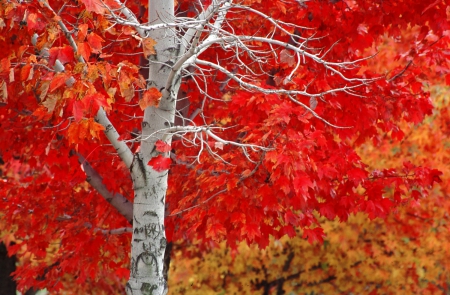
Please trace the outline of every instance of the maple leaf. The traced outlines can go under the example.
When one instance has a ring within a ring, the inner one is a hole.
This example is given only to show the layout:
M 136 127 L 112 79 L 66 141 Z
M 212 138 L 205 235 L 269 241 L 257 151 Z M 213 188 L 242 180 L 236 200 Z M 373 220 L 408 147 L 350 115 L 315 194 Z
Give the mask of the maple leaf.
M 62 86 L 65 85 L 67 78 L 68 78 L 66 74 L 62 73 L 57 73 L 52 79 L 49 86 L 48 92 L 51 93 Z
M 41 31 L 46 27 L 46 23 L 41 17 L 41 16 L 35 13 L 30 13 L 27 18 L 27 25 L 28 31 L 34 31 L 32 30 Z
M 77 53 L 83 57 L 85 59 L 83 60 L 89 61 L 90 56 L 91 52 L 91 48 L 87 42 L 80 42 L 78 43 L 77 44 Z
M 293 182 L 294 188 L 297 194 L 298 193 L 306 193 L 308 189 L 308 187 L 313 187 L 313 184 L 310 179 L 307 175 L 301 175 L 297 177 L 296 177 Z
M 27 64 L 23 66 L 20 72 L 20 77 L 21 81 L 31 80 L 33 73 L 33 66 L 32 68 L 31 64 Z
M 84 109 L 87 109 L 92 108 L 92 113 L 97 113 L 99 107 L 109 108 L 109 104 L 106 97 L 101 93 L 92 93 L 94 94 L 89 94 L 83 97 L 82 102 L 84 106 Z
M 276 1 L 276 3 L 275 1 L 276 5 L 280 10 L 283 14 L 286 14 L 287 10 L 286 9 L 286 5 L 280 1 Z
M 94 12 L 98 14 L 103 14 L 106 12 L 106 8 L 102 1 L 98 0 L 81 0 L 82 3 L 86 6 L 86 10 L 89 11 Z
M 139 105 L 142 110 L 143 110 L 148 107 L 152 107 L 153 106 L 158 107 L 160 99 L 161 99 L 162 95 L 155 87 L 154 87 L 144 91 L 142 99 L 139 101 Z
M 11 66 L 10 59 L 8 58 L 3 58 L 2 60 L 1 58 L 0 65 L 0 73 L 5 73 L 9 72 L 9 70 Z
M 242 227 L 241 231 L 241 235 L 246 235 L 250 240 L 254 240 L 256 236 L 257 237 L 259 237 L 261 235 L 259 227 L 259 225 L 252 223 L 248 224 L 246 224 Z
M 322 228 L 318 228 L 310 229 L 305 228 L 304 230 L 303 228 L 303 238 L 307 238 L 309 243 L 312 244 L 315 242 L 317 242 L 322 243 L 325 235 L 323 230 Z
M 169 152 L 171 151 L 171 146 L 168 144 L 160 140 L 159 140 L 155 143 L 156 149 L 156 150 L 162 153 Z
M 80 24 L 78 27 L 78 33 L 77 38 L 78 42 L 83 42 L 85 39 L 87 35 L 88 28 L 89 28 L 88 24 Z
M 105 129 L 106 128 L 102 125 L 96 122 L 95 121 L 93 118 L 89 118 L 88 121 L 89 123 L 88 128 L 92 138 L 100 139 L 100 131 L 104 131 Z
M 90 33 L 87 37 L 88 43 L 89 44 L 92 51 L 92 52 L 97 53 L 101 53 L 102 49 L 102 43 L 104 40 L 98 35 L 94 33 Z
M 226 230 L 224 226 L 222 224 L 218 223 L 209 224 L 206 230 L 206 234 L 212 238 L 214 240 L 218 240 L 223 236 L 226 234 Z
M 147 58 L 152 55 L 156 55 L 156 51 L 155 51 L 154 47 L 157 43 L 156 41 L 151 38 L 144 38 L 142 39 L 142 43 L 144 55 Z
M 284 216 L 285 222 L 287 224 L 291 224 L 295 226 L 298 225 L 299 218 L 293 212 L 289 211 L 287 211 Z
M 52 47 L 49 51 L 49 66 L 52 67 L 55 65 L 55 61 L 58 59 L 63 65 L 66 63 L 73 62 L 74 60 L 74 52 L 71 46 L 64 46 L 62 47 Z
M 159 155 L 157 156 L 152 158 L 148 163 L 148 165 L 152 167 L 155 171 L 160 172 L 164 171 L 169 169 L 171 164 L 171 159 L 166 157 L 161 156 L 163 155 Z
M 72 113 L 74 117 L 76 122 L 79 122 L 83 117 L 84 109 L 84 105 L 82 101 L 77 100 L 72 102 Z
M 353 168 L 347 172 L 349 179 L 351 180 L 357 185 L 365 180 L 368 176 L 368 172 L 363 169 L 357 168 Z

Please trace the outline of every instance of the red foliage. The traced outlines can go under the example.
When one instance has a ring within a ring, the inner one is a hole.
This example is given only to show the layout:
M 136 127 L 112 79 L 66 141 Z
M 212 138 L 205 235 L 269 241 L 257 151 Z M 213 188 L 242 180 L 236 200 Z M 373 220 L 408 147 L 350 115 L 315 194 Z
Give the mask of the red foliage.
M 149 163 L 156 171 L 170 169 L 170 187 L 166 198 L 170 214 L 165 221 L 168 239 L 202 239 L 205 247 L 225 238 L 233 248 L 240 239 L 266 247 L 271 236 L 295 235 L 293 226 L 299 226 L 310 242 L 323 240 L 323 232 L 314 214 L 346 221 L 349 215 L 359 211 L 366 212 L 371 218 L 384 217 L 393 207 L 418 194 L 425 195 L 434 182 L 439 182 L 439 172 L 430 168 L 410 165 L 370 172 L 353 148 L 367 140 L 378 141 L 379 134 L 391 133 L 393 138 L 401 139 L 403 134 L 398 125 L 403 120 L 416 124 L 432 112 L 431 101 L 422 84 L 432 83 L 437 73 L 448 73 L 447 56 L 448 39 L 447 2 L 442 0 L 431 4 L 426 1 L 276 1 L 270 5 L 264 1 L 244 0 L 244 4 L 282 21 L 298 24 L 294 34 L 310 39 L 307 44 L 319 53 L 327 51 L 327 60 L 341 63 L 359 59 L 386 34 L 401 42 L 404 32 L 414 27 L 413 42 L 408 44 L 408 52 L 398 53 L 403 66 L 392 68 L 389 76 L 371 72 L 362 60 L 362 67 L 340 69 L 343 75 L 357 79 L 380 77 L 374 83 L 317 97 L 315 112 L 330 123 L 344 128 L 331 127 L 282 95 L 249 92 L 233 81 L 224 86 L 225 76 L 219 72 L 202 81 L 187 79 L 182 86 L 190 100 L 189 115 L 206 103 L 203 116 L 193 119 L 198 125 L 217 123 L 226 128 L 220 134 L 223 139 L 269 147 L 263 154 L 223 144 L 207 147 L 219 154 L 220 158 L 210 156 L 178 139 L 170 145 L 177 161 L 160 156 Z M 125 277 L 130 239 L 127 235 L 105 235 L 97 229 L 111 229 L 127 226 L 127 222 L 88 186 L 75 152 L 81 153 L 101 175 L 107 188 L 133 199 L 133 191 L 128 171 L 100 132 L 103 128 L 92 119 L 99 108 L 104 107 L 123 139 L 132 137 L 140 124 L 141 110 L 138 97 L 134 90 L 144 88 L 143 78 L 138 75 L 138 53 L 142 53 L 141 42 L 133 29 L 111 25 L 100 1 L 87 1 L 65 6 L 65 1 L 51 0 L 50 4 L 56 12 L 64 6 L 59 15 L 36 3 L 11 1 L 0 4 L 0 155 L 4 162 L 0 210 L 5 228 L 26 244 L 32 263 L 17 272 L 21 287 L 34 286 L 61 289 L 61 273 L 76 274 L 78 285 L 94 279 L 99 286 L 117 284 L 116 275 Z M 274 51 L 281 57 L 256 65 L 246 53 L 239 57 L 253 71 L 270 75 L 254 77 L 254 83 L 268 90 L 282 86 L 288 89 L 308 90 L 312 95 L 348 86 L 345 79 L 311 59 L 304 59 L 296 75 L 288 77 L 296 66 L 282 50 L 263 45 L 261 50 Z M 236 35 L 251 35 L 273 26 L 269 21 L 253 13 L 235 9 L 228 17 Z M 218 45 L 201 54 L 204 61 L 232 60 L 233 56 Z M 57 24 L 62 18 L 76 34 L 79 52 L 75 53 Z M 159 91 L 150 89 L 144 93 L 143 107 L 158 104 Z M 179 11 L 193 17 L 192 1 L 179 1 Z M 223 100 L 205 100 L 198 86 L 206 89 L 209 96 L 225 95 Z M 138 16 L 141 3 L 131 1 L 126 3 Z M 289 42 L 289 35 L 276 29 L 276 38 Z M 59 245 L 50 258 L 45 251 L 53 242 Z M 54 73 L 58 61 L 66 67 L 64 73 Z M 245 70 L 230 64 L 228 70 L 240 73 Z M 312 105 L 308 96 L 297 98 L 306 105 Z M 168 152 L 171 148 L 161 145 L 157 151 Z M 191 163 L 190 158 L 199 156 L 199 161 Z M 82 56 L 86 61 L 85 66 L 78 61 Z M 413 61 L 405 71 L 406 61 Z M 32 44 L 35 32 L 39 38 Z

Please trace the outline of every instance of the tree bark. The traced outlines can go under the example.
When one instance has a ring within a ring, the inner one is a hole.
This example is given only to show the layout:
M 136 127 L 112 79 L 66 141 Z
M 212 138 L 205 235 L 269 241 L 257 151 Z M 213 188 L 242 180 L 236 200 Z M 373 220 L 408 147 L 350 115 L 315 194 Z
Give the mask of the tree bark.
M 163 274 L 164 264 L 164 255 L 167 245 L 164 226 L 165 208 L 165 199 L 167 188 L 168 171 L 157 172 L 148 165 L 149 160 L 157 156 L 169 157 L 168 153 L 162 154 L 156 150 L 155 145 L 156 141 L 161 140 L 169 144 L 172 137 L 163 131 L 174 125 L 176 100 L 180 81 L 179 74 L 173 75 L 172 68 L 178 55 L 178 45 L 176 33 L 169 29 L 151 30 L 148 37 L 156 41 L 155 50 L 156 54 L 149 56 L 149 74 L 147 84 L 147 88 L 155 87 L 163 94 L 158 107 L 149 107 L 145 110 L 142 125 L 142 137 L 140 151 L 134 155 L 134 159 L 130 169 L 132 174 L 135 197 L 133 211 L 133 231 L 131 257 L 131 267 L 130 278 L 127 284 L 127 295 L 143 294 L 162 295 L 167 293 L 167 284 Z M 149 0 L 149 24 L 156 24 L 174 21 L 174 2 L 165 0 Z M 168 81 L 171 73 L 172 81 Z
M 4 243 L 0 243 L 0 294 L 5 295 L 16 295 L 16 284 L 11 275 L 11 273 L 15 271 L 16 267 L 16 257 L 14 256 L 8 257 L 7 249 Z

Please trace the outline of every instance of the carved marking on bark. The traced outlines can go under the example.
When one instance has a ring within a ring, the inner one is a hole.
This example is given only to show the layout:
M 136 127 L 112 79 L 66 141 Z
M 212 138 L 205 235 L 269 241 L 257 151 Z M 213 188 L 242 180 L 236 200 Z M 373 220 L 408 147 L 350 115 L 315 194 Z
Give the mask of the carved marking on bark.
M 144 217 L 146 215 L 153 216 L 157 217 L 157 213 L 154 211 L 147 211 L 143 213 Z
M 140 289 L 143 295 L 153 295 L 153 291 L 157 289 L 158 287 L 158 286 L 153 284 L 153 285 L 147 283 L 143 283 Z
M 132 295 L 133 293 L 133 291 L 130 284 L 128 283 L 130 282 L 127 282 L 126 287 L 126 292 L 127 294 L 131 294 Z
M 167 245 L 167 241 L 165 237 L 162 237 L 160 241 L 160 251 L 164 251 Z
M 145 226 L 145 231 L 146 237 L 150 237 L 155 238 L 159 236 L 161 232 L 161 229 L 159 224 L 150 224 Z
M 153 275 L 158 273 L 158 263 L 156 257 L 153 253 L 148 252 L 144 252 L 137 256 L 138 257 L 136 261 L 136 270 L 140 270 L 139 275 L 139 277 L 150 277 Z
M 106 127 L 104 132 L 107 133 L 114 127 L 110 124 L 109 123 Z

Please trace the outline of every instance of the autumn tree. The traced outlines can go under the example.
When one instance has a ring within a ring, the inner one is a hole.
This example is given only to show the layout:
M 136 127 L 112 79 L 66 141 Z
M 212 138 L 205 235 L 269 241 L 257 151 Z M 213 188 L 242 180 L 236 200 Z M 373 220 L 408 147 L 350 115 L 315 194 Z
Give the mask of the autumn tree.
M 450 242 L 448 213 L 450 205 L 448 175 L 449 143 L 447 122 L 449 118 L 449 100 L 447 96 L 449 88 L 439 85 L 432 88 L 432 98 L 436 107 L 432 115 L 419 125 L 414 127 L 402 126 L 406 136 L 401 142 L 392 140 L 389 136 L 381 136 L 376 143 L 366 142 L 357 149 L 359 155 L 373 169 L 381 169 L 388 164 L 395 166 L 401 164 L 403 159 L 410 159 L 414 165 L 431 165 L 440 169 L 444 174 L 442 183 L 435 187 L 428 197 L 405 200 L 405 204 L 393 212 L 385 219 L 379 219 L 369 222 L 366 214 L 360 213 L 352 217 L 345 223 L 322 218 L 321 223 L 325 233 L 324 243 L 309 243 L 299 236 L 289 239 L 285 237 L 271 242 L 264 251 L 241 242 L 237 251 L 223 244 L 209 251 L 199 251 L 195 242 L 189 245 L 177 242 L 169 280 L 172 294 L 275 294 L 445 294 L 449 293 L 448 278 L 450 267 L 449 246 Z
M 413 65 L 393 67 L 388 74 L 371 72 L 365 65 L 370 56 L 363 51 L 377 42 L 384 33 L 401 38 L 400 29 L 415 25 L 419 28 L 424 45 L 410 56 L 426 49 L 431 34 L 443 40 L 448 27 L 445 2 L 425 3 L 406 1 L 396 4 L 372 1 L 247 1 L 235 2 L 230 0 L 121 2 L 116 0 L 44 1 L 2 1 L 0 13 L 0 87 L 2 127 L 0 149 L 5 165 L 1 213 L 9 230 L 22 242 L 8 249 L 12 255 L 25 245 L 30 265 L 15 272 L 21 288 L 45 286 L 56 290 L 65 286 L 64 274 L 75 274 L 77 283 L 95 280 L 105 289 L 119 284 L 115 276 L 130 276 L 126 288 L 128 294 L 163 294 L 168 290 L 163 273 L 163 259 L 168 240 L 199 239 L 205 247 L 223 240 L 233 247 L 243 240 L 266 248 L 270 237 L 294 236 L 297 227 L 309 241 L 322 241 L 324 233 L 314 211 L 329 219 L 347 220 L 351 213 L 366 212 L 370 218 L 385 217 L 392 208 L 409 198 L 424 194 L 439 178 L 439 171 L 407 164 L 400 170 L 389 169 L 370 171 L 354 150 L 352 141 L 363 142 L 385 133 L 401 138 L 400 121 L 419 122 L 432 110 L 428 92 L 424 91 L 419 80 L 420 69 Z M 396 190 L 392 198 L 387 192 L 387 187 Z M 131 255 L 128 261 L 130 237 L 131 231 Z

